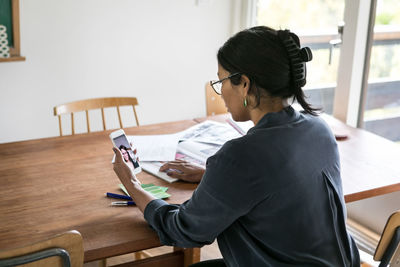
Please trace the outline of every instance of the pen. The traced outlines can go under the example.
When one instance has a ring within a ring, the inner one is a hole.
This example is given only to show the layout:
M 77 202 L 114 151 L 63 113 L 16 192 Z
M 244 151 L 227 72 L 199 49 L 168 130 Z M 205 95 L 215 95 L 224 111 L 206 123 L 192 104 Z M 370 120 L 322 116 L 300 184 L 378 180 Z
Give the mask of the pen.
M 136 205 L 134 201 L 121 201 L 119 202 L 113 202 L 112 201 L 111 206 L 127 206 Z
M 133 199 L 129 196 L 123 195 L 112 193 L 107 192 L 106 195 L 107 197 L 119 199 L 131 200 Z

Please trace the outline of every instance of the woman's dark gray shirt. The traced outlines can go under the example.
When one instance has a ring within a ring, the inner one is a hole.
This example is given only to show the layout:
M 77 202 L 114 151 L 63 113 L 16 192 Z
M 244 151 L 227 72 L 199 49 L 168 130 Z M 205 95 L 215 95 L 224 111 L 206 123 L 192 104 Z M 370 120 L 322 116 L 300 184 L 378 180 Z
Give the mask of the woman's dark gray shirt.
M 204 176 L 190 199 L 181 205 L 172 205 L 162 200 L 153 200 L 146 206 L 144 214 L 146 220 L 157 232 L 163 244 L 181 247 L 197 247 L 212 243 L 217 237 L 220 250 L 228 266 L 359 266 L 359 255 L 354 241 L 346 231 L 345 223 L 346 213 L 341 182 L 339 156 L 335 139 L 327 125 L 318 117 L 302 114 L 289 106 L 280 112 L 266 114 L 245 136 L 229 141 L 213 156 L 208 159 Z

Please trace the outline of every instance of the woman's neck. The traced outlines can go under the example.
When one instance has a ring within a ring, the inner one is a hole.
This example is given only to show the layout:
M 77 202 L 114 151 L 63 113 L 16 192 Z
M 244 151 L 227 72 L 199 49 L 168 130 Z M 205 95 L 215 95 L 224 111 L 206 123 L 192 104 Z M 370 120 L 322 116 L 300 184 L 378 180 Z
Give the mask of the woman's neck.
M 253 122 L 256 125 L 260 119 L 269 113 L 278 112 L 284 109 L 287 105 L 287 103 L 286 99 L 279 98 L 263 97 L 260 100 L 260 105 L 255 108 L 251 109 L 250 110 L 250 118 Z

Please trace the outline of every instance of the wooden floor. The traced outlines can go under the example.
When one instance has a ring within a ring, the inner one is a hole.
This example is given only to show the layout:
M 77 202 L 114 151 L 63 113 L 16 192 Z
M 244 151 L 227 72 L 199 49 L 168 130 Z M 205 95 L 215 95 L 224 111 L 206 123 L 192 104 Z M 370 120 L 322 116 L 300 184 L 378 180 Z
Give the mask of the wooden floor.
M 201 248 L 201 261 L 206 260 L 213 259 L 222 258 L 221 254 L 219 250 L 216 240 L 213 244 L 205 246 Z M 133 254 L 125 254 L 127 255 L 122 255 L 120 256 L 107 259 L 107 266 L 111 266 L 131 261 L 135 259 L 135 255 Z M 153 256 L 154 256 L 166 253 L 172 252 L 172 247 L 165 246 L 163 247 L 147 250 L 145 250 Z M 96 261 L 94 262 L 86 263 L 85 262 L 84 267 L 97 267 L 102 266 L 100 261 Z

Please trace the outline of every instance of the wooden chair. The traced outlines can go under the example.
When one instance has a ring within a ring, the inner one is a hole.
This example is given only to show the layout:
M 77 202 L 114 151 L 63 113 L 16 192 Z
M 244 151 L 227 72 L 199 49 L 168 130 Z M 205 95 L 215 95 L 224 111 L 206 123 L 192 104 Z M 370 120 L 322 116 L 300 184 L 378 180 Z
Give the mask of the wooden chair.
M 368 229 L 356 222 L 350 219 L 347 220 L 347 228 L 349 232 L 353 237 L 360 249 L 361 265 L 363 267 L 371 267 L 378 266 L 377 264 L 380 260 L 379 267 L 388 265 L 393 266 L 400 266 L 400 248 L 399 244 L 400 238 L 400 209 L 391 215 L 387 221 L 383 231 L 380 236 L 376 233 Z
M 78 267 L 83 266 L 83 258 L 84 254 L 82 237 L 78 231 L 74 230 L 58 235 L 46 240 L 19 248 L 4 251 L 0 251 L 0 266 L 14 266 L 24 264 L 24 266 L 42 266 L 46 267 L 61 266 L 67 266 Z
M 399 244 L 400 240 L 400 209 L 390 216 L 386 224 L 377 247 L 374 256 L 374 261 L 380 261 L 379 267 L 386 266 L 390 264 L 390 266 L 400 266 L 400 248 Z
M 117 109 L 120 128 L 123 128 L 120 112 L 120 106 L 132 106 L 137 126 L 139 124 L 138 119 L 135 107 L 139 103 L 135 97 L 111 97 L 109 98 L 101 98 L 82 100 L 64 104 L 54 107 L 54 115 L 58 117 L 59 122 L 60 136 L 63 135 L 61 123 L 61 114 L 71 114 L 71 123 L 72 135 L 76 134 L 75 133 L 74 120 L 74 112 L 86 111 L 86 117 L 87 129 L 90 133 L 89 110 L 97 109 L 101 109 L 102 118 L 103 130 L 106 130 L 106 127 L 104 113 L 104 108 L 111 107 L 116 107 Z
M 211 86 L 209 82 L 207 82 L 205 86 L 206 96 L 206 106 L 207 116 L 215 115 L 220 114 L 227 113 L 227 109 L 225 105 L 224 101 L 221 96 L 216 94 Z

